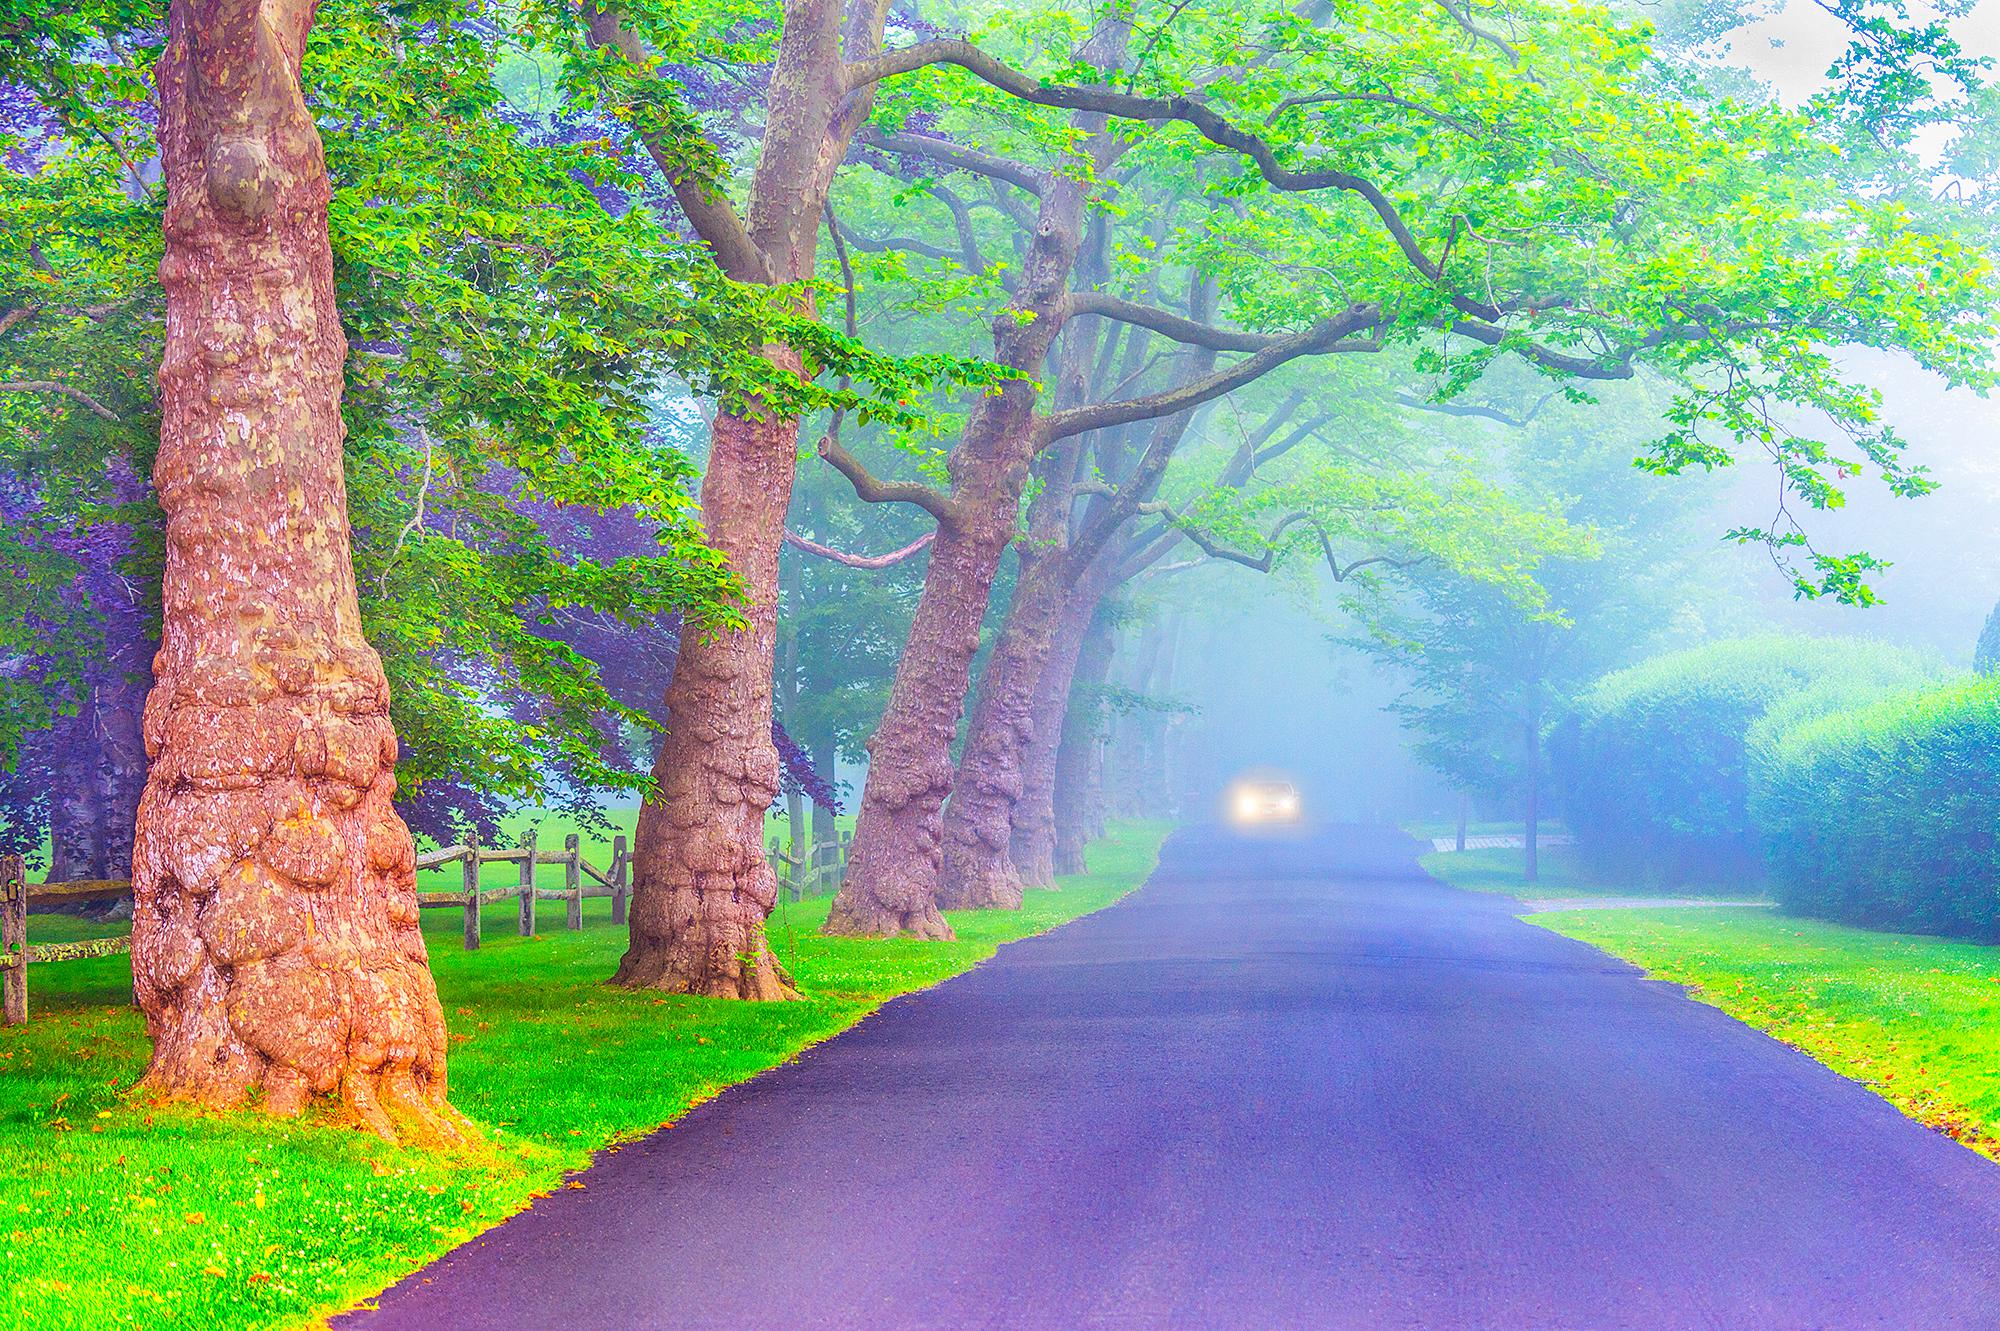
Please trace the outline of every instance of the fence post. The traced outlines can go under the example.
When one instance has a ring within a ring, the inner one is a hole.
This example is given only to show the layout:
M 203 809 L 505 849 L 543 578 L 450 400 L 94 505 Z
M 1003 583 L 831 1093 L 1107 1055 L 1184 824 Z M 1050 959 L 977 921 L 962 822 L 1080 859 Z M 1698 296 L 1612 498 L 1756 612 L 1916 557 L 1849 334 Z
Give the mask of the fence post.
M 624 923 L 624 910 L 626 906 L 626 895 L 630 895 L 632 879 L 624 851 L 624 836 L 612 837 L 612 923 Z
M 630 887 L 625 887 L 629 880 L 626 876 L 626 862 L 624 858 L 624 837 L 612 837 L 612 923 L 624 923 L 624 904 Z
M 521 861 L 520 880 L 519 930 L 521 937 L 531 937 L 535 931 L 535 879 L 536 875 L 535 852 L 535 834 L 531 831 L 525 835 L 522 845 L 526 857 Z
M 566 927 L 572 931 L 581 930 L 582 896 L 582 884 L 580 839 L 578 834 L 571 833 L 565 839 L 565 887 L 568 894 Z
M 27 971 L 29 948 L 26 935 L 28 895 L 24 858 L 18 854 L 0 855 L 0 954 L 9 958 L 12 964 L 0 974 L 0 1025 L 23 1025 L 27 1019 Z
M 480 875 L 477 837 L 470 837 L 468 848 L 462 864 L 462 887 L 464 895 L 464 919 L 463 924 L 464 946 L 465 950 L 477 950 L 481 945 Z

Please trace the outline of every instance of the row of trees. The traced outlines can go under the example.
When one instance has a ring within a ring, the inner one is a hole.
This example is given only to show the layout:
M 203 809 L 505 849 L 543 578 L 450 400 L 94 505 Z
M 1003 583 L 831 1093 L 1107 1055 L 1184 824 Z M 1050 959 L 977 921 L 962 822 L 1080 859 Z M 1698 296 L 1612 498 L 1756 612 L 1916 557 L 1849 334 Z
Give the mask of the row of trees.
M 0 253 L 0 412 L 11 490 L 0 733 L 14 763 L 75 716 L 108 714 L 136 671 L 104 650 L 117 606 L 160 617 L 133 854 L 135 990 L 156 1043 L 150 1083 L 167 1092 L 286 1111 L 335 1095 L 379 1131 L 451 1136 L 441 1023 L 416 926 L 411 837 L 392 800 L 439 832 L 510 799 L 643 787 L 624 983 L 733 998 L 790 994 L 762 928 L 775 900 L 763 824 L 784 783 L 772 726 L 776 695 L 824 753 L 871 730 L 851 867 L 829 929 L 947 937 L 942 907 L 1009 905 L 1055 869 L 1057 775 L 1088 784 L 1093 744 L 1064 744 L 1064 716 L 1096 713 L 1129 589 L 1197 557 L 1372 589 L 1415 571 L 1531 616 L 1554 613 L 1535 571 L 1592 548 L 1591 519 L 1429 436 L 1426 421 L 1536 390 L 1585 409 L 1595 383 L 1643 381 L 1662 402 L 1653 470 L 1722 465 L 1745 445 L 1768 453 L 1788 494 L 1822 506 L 1864 465 L 1905 491 L 1924 487 L 1834 354 L 1849 343 L 1900 349 L 1952 379 L 1983 384 L 1992 332 L 1985 217 L 1912 155 L 1916 131 L 1968 107 L 1973 74 L 1938 31 L 1911 46 L 1858 43 L 1834 92 L 1791 111 L 1714 87 L 1643 24 L 1562 5 L 1399 0 L 1273 8 L 999 9 L 954 27 L 878 0 L 755 7 L 177 0 L 163 17 L 144 0 L 77 0 L 0 23 L 9 136 Z M 922 558 L 899 651 L 826 615 L 825 596 L 900 597 L 856 547 Z M 1864 598 L 1867 556 L 1818 552 L 1783 521 L 1760 531 L 1804 592 Z M 799 690 L 808 654 L 895 663 L 879 715 Z M 874 518 L 831 491 L 794 503 L 802 438 Z M 958 735 L 997 580 L 1011 579 L 962 737 Z M 634 733 L 658 733 L 649 781 L 631 772 Z M 120 534 L 113 556 L 76 549 L 76 531 Z

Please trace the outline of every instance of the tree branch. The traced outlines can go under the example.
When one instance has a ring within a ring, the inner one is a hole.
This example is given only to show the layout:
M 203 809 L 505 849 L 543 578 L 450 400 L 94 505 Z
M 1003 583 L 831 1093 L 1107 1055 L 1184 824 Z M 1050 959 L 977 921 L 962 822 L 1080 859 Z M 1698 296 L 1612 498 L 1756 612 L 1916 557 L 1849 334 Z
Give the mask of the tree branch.
M 878 479 L 834 437 L 830 434 L 822 437 L 817 448 L 818 454 L 850 481 L 858 498 L 869 503 L 909 503 L 925 510 L 942 524 L 955 523 L 958 519 L 957 509 L 948 496 L 930 486 L 912 482 L 891 482 Z
M 785 544 L 807 553 L 858 569 L 875 570 L 892 566 L 909 558 L 931 545 L 937 534 L 934 529 L 903 548 L 880 556 L 864 556 L 840 551 L 799 536 L 787 528 L 784 533 Z
M 907 133 L 889 133 L 865 128 L 856 137 L 857 142 L 889 152 L 920 157 L 1014 186 L 1038 198 L 1043 192 L 1043 177 L 1041 173 L 1023 164 L 927 135 Z
M 679 153 L 655 131 L 640 131 L 641 142 L 668 181 L 677 202 L 700 238 L 709 246 L 725 275 L 745 283 L 770 284 L 775 280 L 768 258 L 752 239 L 728 198 L 706 180 L 690 177 L 683 168 Z M 637 33 L 623 23 L 615 7 L 601 3 L 592 6 L 585 0 L 588 38 L 592 48 L 614 48 L 633 69 L 650 72 L 652 60 Z
M 1063 298 L 1065 316 L 1095 315 L 1146 328 L 1181 343 L 1222 351 L 1261 351 L 1284 340 L 1281 336 L 1249 333 L 1213 327 L 1159 308 L 1143 305 L 1098 291 L 1073 291 Z
M 1081 432 L 1170 415 L 1193 407 L 1257 379 L 1289 361 L 1307 355 L 1378 349 L 1381 343 L 1373 341 L 1343 345 L 1349 336 L 1375 327 L 1383 318 L 1379 305 L 1358 303 L 1339 315 L 1328 317 L 1303 332 L 1276 340 L 1240 362 L 1185 385 L 1135 399 L 1101 402 L 1054 413 L 1038 422 L 1037 449 Z
M 0 392 L 15 392 L 63 395 L 77 402 L 105 421 L 113 423 L 122 423 L 121 418 L 92 396 L 72 386 L 57 382 L 36 380 L 32 381 L 0 381 Z
M 1431 281 L 1442 280 L 1441 267 L 1427 256 L 1388 195 L 1369 180 L 1332 166 L 1297 170 L 1281 165 L 1276 150 L 1267 140 L 1239 128 L 1208 107 L 1186 96 L 1139 96 L 1107 88 L 1042 84 L 982 51 L 965 39 L 941 39 L 923 42 L 847 65 L 846 86 L 851 90 L 899 74 L 938 64 L 956 65 L 999 90 L 1033 104 L 1062 109 L 1080 110 L 1141 121 L 1186 123 L 1211 142 L 1252 158 L 1266 182 L 1283 191 L 1300 192 L 1331 188 L 1357 194 L 1369 204 L 1413 267 Z

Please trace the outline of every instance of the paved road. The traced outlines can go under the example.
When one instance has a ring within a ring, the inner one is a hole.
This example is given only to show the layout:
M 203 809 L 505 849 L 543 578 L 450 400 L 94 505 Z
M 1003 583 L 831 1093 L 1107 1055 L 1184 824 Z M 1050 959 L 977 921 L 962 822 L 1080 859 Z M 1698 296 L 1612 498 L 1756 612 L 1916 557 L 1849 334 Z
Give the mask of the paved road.
M 1177 835 L 1150 885 L 1121 906 L 1014 948 L 966 977 L 897 1001 L 847 1034 L 693 1112 L 680 1126 L 604 1160 L 580 1190 L 564 1190 L 399 1287 L 342 1328 L 799 1331 L 805 1329 L 1316 1331 L 1835 1331 L 2000 1328 L 2000 1170 L 1799 1055 L 1587 948 L 1513 919 L 1508 901 L 1443 889 L 1414 868 L 1415 843 L 1389 832 L 1336 829 L 1306 839 L 1245 841 L 1210 831 Z

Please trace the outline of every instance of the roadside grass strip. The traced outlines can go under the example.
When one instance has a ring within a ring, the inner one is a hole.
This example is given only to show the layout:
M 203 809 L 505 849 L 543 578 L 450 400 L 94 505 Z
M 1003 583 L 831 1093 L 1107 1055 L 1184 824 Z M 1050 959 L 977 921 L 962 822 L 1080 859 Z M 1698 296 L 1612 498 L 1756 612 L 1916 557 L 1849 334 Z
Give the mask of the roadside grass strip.
M 1527 916 L 1528 921 L 1635 963 L 1653 977 L 1684 986 L 1691 996 L 1811 1055 L 1826 1066 L 1873 1089 L 1904 1113 L 1994 1159 L 2000 1160 L 2000 948 L 1928 937 L 1881 933 L 1746 909 L 1635 909 L 1551 912 Z
M 1758 891 L 1735 884 L 1676 884 L 1664 887 L 1625 882 L 1609 883 L 1591 873 L 1573 846 L 1557 845 L 1541 848 L 1538 857 L 1538 880 L 1531 883 L 1524 878 L 1525 852 L 1520 848 L 1499 848 L 1427 853 L 1420 858 L 1420 866 L 1438 880 L 1465 890 L 1513 896 L 1526 900 L 1549 899 L 1674 897 L 1750 903 L 1759 899 Z
M 423 924 L 450 1034 L 451 1101 L 485 1131 L 487 1147 L 449 1157 L 392 1147 L 337 1123 L 205 1115 L 133 1093 L 149 1052 L 140 1015 L 130 1006 L 129 959 L 120 956 L 37 967 L 30 1023 L 0 1030 L 0 1327 L 40 1331 L 116 1327 L 286 1328 L 310 1325 L 370 1295 L 560 1186 L 597 1151 L 669 1124 L 693 1106 L 853 1025 L 889 998 L 959 975 L 1010 943 L 1106 907 L 1140 885 L 1154 867 L 1167 824 L 1124 823 L 1088 852 L 1089 873 L 1062 879 L 1062 891 L 1030 892 L 1021 911 L 949 912 L 956 942 L 822 938 L 829 897 L 781 903 L 769 922 L 770 943 L 805 995 L 803 1002 L 754 1004 L 614 989 L 605 984 L 625 946 L 625 929 L 610 924 L 608 900 L 587 899 L 582 931 L 550 928 L 530 939 L 514 933 L 511 902 L 488 907 L 484 947 L 463 951 L 457 912 L 426 911 Z M 51 941 L 125 929 L 37 915 L 37 936 Z

